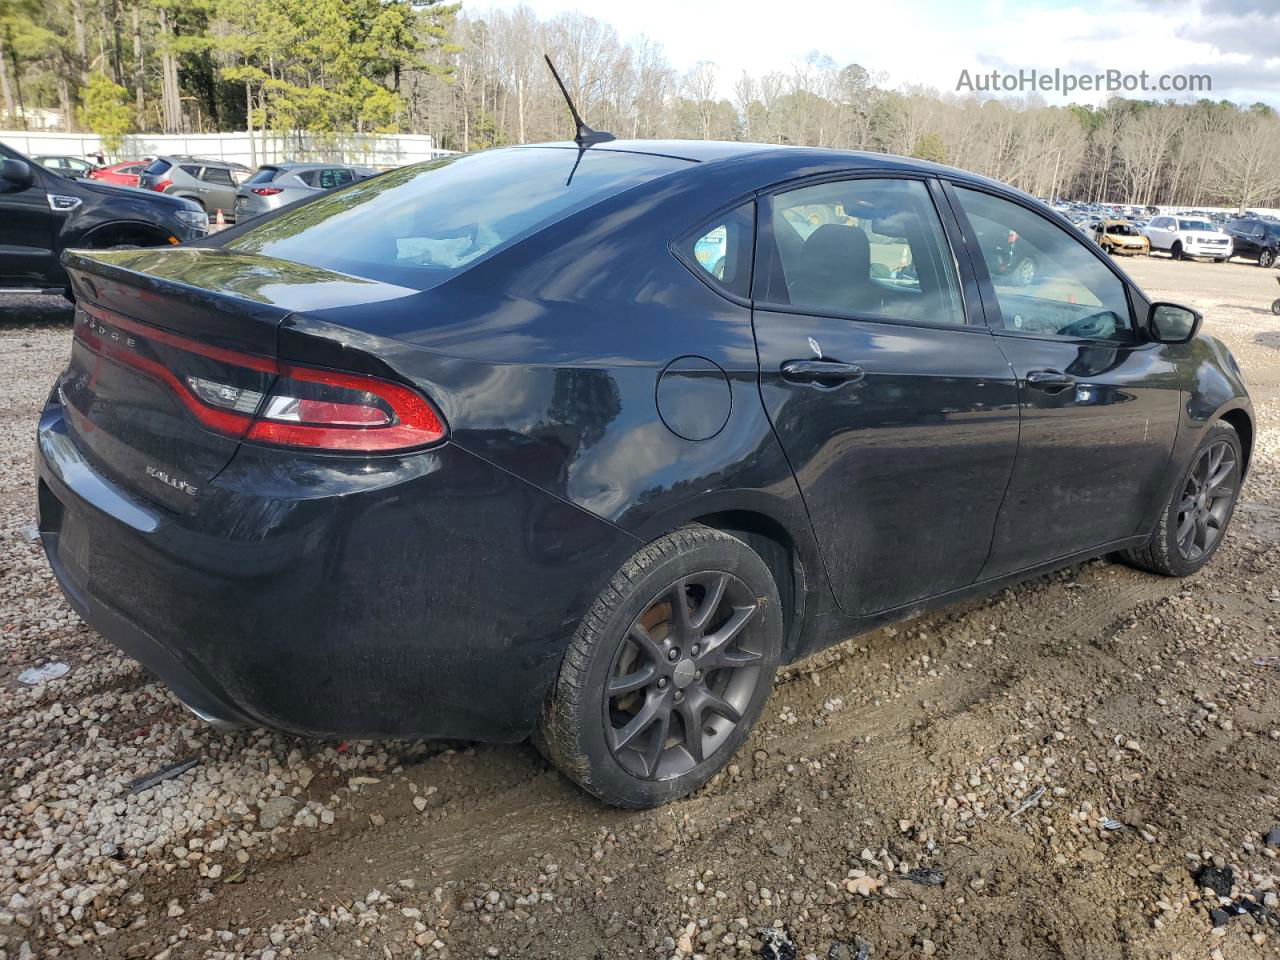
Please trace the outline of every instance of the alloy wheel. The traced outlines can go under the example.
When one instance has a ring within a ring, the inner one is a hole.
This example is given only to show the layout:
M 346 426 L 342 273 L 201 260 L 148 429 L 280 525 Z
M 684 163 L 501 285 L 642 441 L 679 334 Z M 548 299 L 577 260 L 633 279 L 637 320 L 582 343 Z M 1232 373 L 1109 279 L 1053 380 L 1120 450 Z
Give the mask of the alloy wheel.
M 764 650 L 759 603 L 743 581 L 726 572 L 711 571 L 682 578 L 664 589 L 632 623 L 614 657 L 608 675 L 604 709 L 606 741 L 613 758 L 632 775 L 646 780 L 664 780 L 680 776 L 713 757 L 744 717 L 760 679 Z
M 1273 265 L 1275 261 L 1275 254 L 1269 249 L 1267 250 L 1263 250 L 1259 257 L 1258 263 L 1262 268 L 1267 268 Z
M 1237 475 L 1236 456 L 1230 444 L 1225 441 L 1217 441 L 1203 450 L 1191 470 L 1179 501 L 1176 536 L 1179 552 L 1184 560 L 1195 561 L 1211 551 L 1221 535 L 1230 514 L 1236 491 Z

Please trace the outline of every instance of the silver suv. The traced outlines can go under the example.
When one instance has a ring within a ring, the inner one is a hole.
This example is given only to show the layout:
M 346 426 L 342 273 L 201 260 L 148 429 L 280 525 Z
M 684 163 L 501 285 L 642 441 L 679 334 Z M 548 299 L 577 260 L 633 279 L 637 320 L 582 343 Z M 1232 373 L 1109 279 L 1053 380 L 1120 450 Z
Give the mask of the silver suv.
M 140 175 L 139 187 L 194 200 L 213 218 L 220 209 L 228 222 L 234 219 L 237 185 L 249 176 L 249 168 L 234 162 L 175 156 L 157 156 Z
M 376 175 L 371 168 L 339 163 L 289 163 L 262 165 L 236 192 L 235 212 L 238 219 L 245 219 L 263 214 L 325 191 L 350 184 Z

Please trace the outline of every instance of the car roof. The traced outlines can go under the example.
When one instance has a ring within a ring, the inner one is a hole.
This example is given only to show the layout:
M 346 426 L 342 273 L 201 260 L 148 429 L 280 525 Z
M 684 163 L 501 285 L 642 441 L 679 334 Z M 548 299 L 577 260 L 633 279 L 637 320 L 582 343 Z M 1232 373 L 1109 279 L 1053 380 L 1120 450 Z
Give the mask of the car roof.
M 697 163 L 758 163 L 774 171 L 791 166 L 798 176 L 803 174 L 860 170 L 878 170 L 915 173 L 932 176 L 942 176 L 990 187 L 1004 193 L 1018 195 L 1047 209 L 1051 207 L 1033 196 L 1004 183 L 964 170 L 929 161 L 881 153 L 786 145 L 730 141 L 674 140 L 616 140 L 589 147 L 592 151 L 636 153 L 682 159 Z M 577 150 L 577 145 L 572 140 L 519 146 L 511 149 L 538 149 L 553 148 Z
M 288 161 L 284 162 L 262 164 L 258 169 L 296 170 L 311 169 L 329 169 L 333 168 L 352 169 L 360 169 L 363 165 L 344 162 L 299 162 Z

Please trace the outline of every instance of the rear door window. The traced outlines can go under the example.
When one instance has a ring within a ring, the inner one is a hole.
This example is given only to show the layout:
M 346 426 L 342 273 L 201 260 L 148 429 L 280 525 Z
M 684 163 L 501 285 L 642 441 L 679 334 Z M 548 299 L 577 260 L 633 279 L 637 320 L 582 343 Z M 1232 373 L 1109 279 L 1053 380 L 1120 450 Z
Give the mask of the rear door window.
M 771 200 L 772 261 L 762 273 L 762 298 L 770 302 L 806 308 L 817 313 L 962 325 L 965 321 L 955 264 L 927 186 L 917 179 L 852 179 L 815 185 L 775 195 Z
M 229 169 L 221 167 L 206 167 L 202 175 L 202 179 L 208 182 L 221 185 L 234 186 L 235 184 Z
M 179 167 L 180 170 L 189 175 L 196 178 L 200 178 L 202 169 L 199 165 L 187 164 L 181 164 Z
M 549 146 L 500 149 L 456 156 L 398 169 L 320 198 L 255 227 L 226 244 L 229 249 L 257 253 L 423 289 L 436 285 L 497 251 L 577 211 L 636 186 L 688 166 L 688 161 L 662 156 L 593 149 L 585 152 Z
M 320 171 L 315 185 L 322 189 L 330 189 L 346 185 L 354 181 L 354 176 L 351 171 L 339 168 L 328 168 Z

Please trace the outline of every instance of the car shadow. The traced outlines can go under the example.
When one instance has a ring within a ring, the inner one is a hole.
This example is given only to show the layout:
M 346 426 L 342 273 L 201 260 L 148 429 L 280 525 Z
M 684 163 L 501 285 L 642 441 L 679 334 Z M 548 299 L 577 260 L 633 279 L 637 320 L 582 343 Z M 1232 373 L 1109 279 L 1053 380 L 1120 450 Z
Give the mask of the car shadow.
M 0 296 L 0 332 L 10 332 L 24 327 L 41 326 L 55 324 L 71 324 L 73 316 L 73 308 L 71 303 L 61 296 L 50 296 L 17 294 Z

